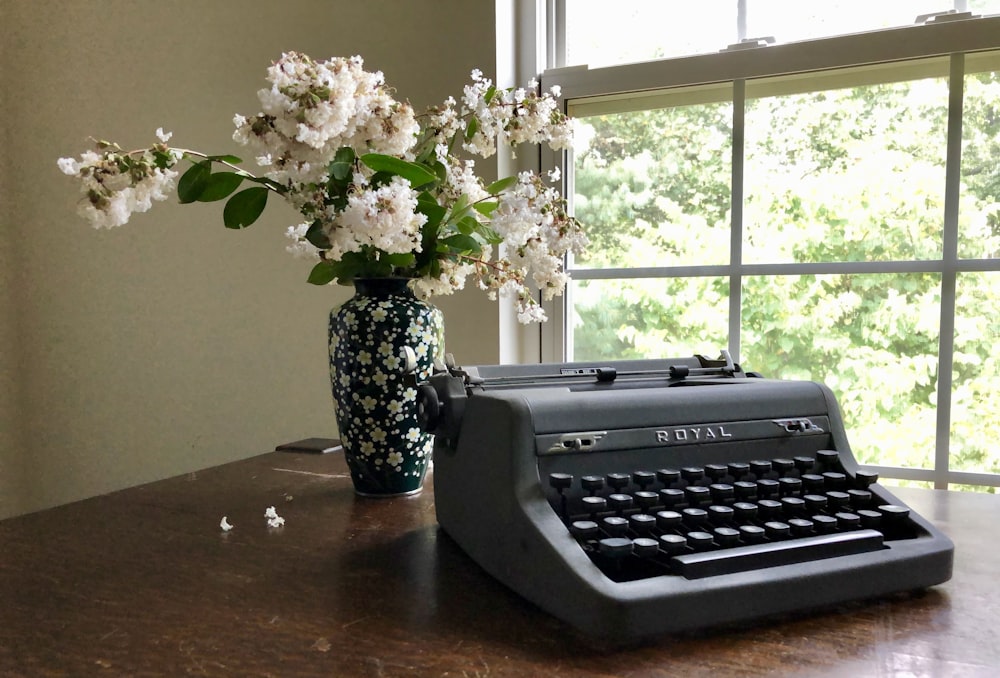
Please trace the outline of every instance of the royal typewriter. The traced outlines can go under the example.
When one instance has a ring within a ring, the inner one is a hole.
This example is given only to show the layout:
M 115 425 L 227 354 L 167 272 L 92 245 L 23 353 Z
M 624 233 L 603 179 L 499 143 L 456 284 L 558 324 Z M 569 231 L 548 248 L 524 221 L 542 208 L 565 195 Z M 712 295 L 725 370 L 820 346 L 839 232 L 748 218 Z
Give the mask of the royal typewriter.
M 821 383 L 767 379 L 744 371 L 724 351 L 721 358 L 467 367 L 449 366 L 418 386 L 418 407 L 424 428 L 436 435 L 433 478 L 439 526 L 481 567 L 529 601 L 587 633 L 617 642 L 720 625 L 929 587 L 950 579 L 954 547 L 948 538 L 877 483 L 877 475 L 860 467 L 852 454 L 834 394 Z

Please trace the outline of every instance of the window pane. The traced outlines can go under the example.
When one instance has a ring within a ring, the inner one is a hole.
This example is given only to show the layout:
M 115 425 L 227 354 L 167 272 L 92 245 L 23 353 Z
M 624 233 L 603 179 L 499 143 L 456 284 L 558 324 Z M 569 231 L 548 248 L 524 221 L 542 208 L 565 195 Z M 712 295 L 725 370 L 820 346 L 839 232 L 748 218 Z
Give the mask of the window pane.
M 737 41 L 737 4 L 731 0 L 701 0 L 697 2 L 665 2 L 661 0 L 620 0 L 611 5 L 605 0 L 565 0 L 566 24 L 566 65 L 588 64 L 593 67 L 718 51 Z
M 862 463 L 933 468 L 936 416 L 935 412 L 940 302 L 940 276 L 936 274 L 861 274 L 851 275 L 754 276 L 745 278 L 742 304 L 741 363 L 745 369 L 757 371 L 766 377 L 817 380 L 825 383 L 836 393 L 854 453 Z
M 572 281 L 570 289 L 572 304 L 572 338 L 570 359 L 583 361 L 643 358 L 668 358 L 702 353 L 713 356 L 728 345 L 728 279 L 719 277 L 699 277 L 695 278 L 654 278 L 623 280 L 594 280 Z
M 751 263 L 896 260 L 940 258 L 942 250 L 941 230 L 944 202 L 948 88 L 944 77 L 755 99 L 747 104 L 744 221 L 744 260 Z
M 730 235 L 729 215 L 731 175 L 732 104 L 725 102 L 595 116 L 580 119 L 574 154 L 574 213 L 586 226 L 591 243 L 586 256 L 573 262 L 576 267 L 644 267 L 728 263 Z
M 997 445 L 1000 435 L 1000 420 L 997 416 L 997 404 L 1000 400 L 1000 358 L 995 347 L 1000 343 L 1000 318 L 995 311 L 1000 305 L 1000 273 L 995 272 L 959 273 L 956 288 L 956 306 L 952 404 L 951 410 L 950 468 L 954 470 L 1000 473 L 1000 450 Z
M 960 209 L 960 230 L 959 253 L 962 258 L 1000 258 L 1000 159 L 1000 70 L 991 70 L 967 75 L 965 81 L 963 121 L 962 178 L 962 193 Z
M 789 42 L 879 29 L 912 25 L 917 16 L 934 12 L 945 11 L 952 8 L 951 0 L 880 0 L 876 3 L 869 0 L 824 0 L 820 2 L 804 2 L 800 0 L 747 0 L 747 37 L 774 36 L 778 42 Z

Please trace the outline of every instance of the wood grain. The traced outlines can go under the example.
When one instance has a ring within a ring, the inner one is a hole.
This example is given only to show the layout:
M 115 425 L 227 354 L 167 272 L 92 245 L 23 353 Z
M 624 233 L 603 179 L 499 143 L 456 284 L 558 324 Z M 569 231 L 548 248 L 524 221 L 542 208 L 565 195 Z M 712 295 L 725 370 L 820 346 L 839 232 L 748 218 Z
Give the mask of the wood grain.
M 634 647 L 609 647 L 580 635 L 505 589 L 477 567 L 435 524 L 432 487 L 415 497 L 373 500 L 354 496 L 341 455 L 271 454 L 0 522 L 0 675 L 7 676 L 646 676 L 993 676 L 1000 665 L 1000 595 L 995 578 L 1000 569 L 997 496 L 923 490 L 898 490 L 898 495 L 956 540 L 954 580 L 930 591 L 663 639 Z M 287 521 L 282 528 L 268 528 L 264 514 L 270 505 Z M 228 533 L 218 527 L 223 514 L 235 528 Z

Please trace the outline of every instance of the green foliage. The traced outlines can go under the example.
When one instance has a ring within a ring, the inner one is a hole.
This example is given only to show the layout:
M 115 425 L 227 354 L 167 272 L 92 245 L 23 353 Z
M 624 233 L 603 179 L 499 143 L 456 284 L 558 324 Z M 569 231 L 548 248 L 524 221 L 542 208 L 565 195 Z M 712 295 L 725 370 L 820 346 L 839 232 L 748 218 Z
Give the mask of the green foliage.
M 945 81 L 929 80 L 751 100 L 746 111 L 743 260 L 748 263 L 850 262 L 940 259 L 943 252 L 942 226 L 948 97 Z M 858 457 L 881 464 L 932 467 L 934 459 L 942 275 L 930 272 L 907 273 L 746 276 L 741 280 L 741 355 L 744 366 L 767 376 L 825 381 L 836 391 Z M 575 214 L 587 225 L 592 249 L 579 266 L 595 268 L 727 264 L 730 256 L 730 105 L 708 104 L 587 118 L 592 134 L 589 146 L 576 156 Z M 728 278 L 696 277 L 582 281 L 573 284 L 574 359 L 596 360 L 710 353 L 728 344 Z M 1000 273 L 959 273 L 957 285 L 952 399 L 951 468 L 1000 473 L 1000 422 L 989 405 L 1000 398 L 1000 358 L 994 356 L 1000 328 L 994 308 L 1000 303 Z M 1000 257 L 1000 80 L 996 72 L 966 77 L 959 253 L 962 257 Z

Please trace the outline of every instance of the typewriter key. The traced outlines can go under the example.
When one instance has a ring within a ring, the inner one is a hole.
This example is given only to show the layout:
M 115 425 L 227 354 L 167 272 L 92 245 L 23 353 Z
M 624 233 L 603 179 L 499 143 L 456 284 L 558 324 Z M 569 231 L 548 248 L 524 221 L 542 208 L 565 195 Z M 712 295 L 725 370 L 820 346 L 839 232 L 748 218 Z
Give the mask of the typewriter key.
M 549 482 L 550 486 L 560 491 L 560 495 L 563 490 L 569 488 L 572 484 L 574 478 L 572 474 L 558 473 L 549 473 Z
M 659 496 L 660 500 L 666 508 L 673 508 L 683 503 L 685 499 L 684 490 L 673 488 L 659 490 Z
M 628 521 L 629 526 L 636 534 L 643 535 L 649 534 L 652 530 L 656 522 L 656 517 L 646 514 L 639 513 L 629 516 Z
M 734 489 L 736 497 L 742 500 L 755 500 L 757 497 L 757 486 L 755 482 L 747 481 L 738 481 L 734 483 Z
M 850 495 L 844 492 L 838 491 L 830 491 L 825 493 L 828 500 L 828 504 L 831 509 L 835 511 L 850 505 Z
M 654 482 L 656 478 L 655 473 L 648 471 L 636 471 L 632 473 L 632 482 L 642 490 L 644 490 Z
M 768 538 L 772 540 L 779 540 L 789 538 L 791 529 L 789 524 L 779 521 L 769 521 L 764 524 L 765 533 Z
M 787 516 L 797 516 L 804 513 L 806 503 L 803 498 L 795 497 L 783 497 L 780 501 Z
M 823 511 L 827 505 L 827 497 L 823 495 L 808 494 L 803 496 L 803 499 L 806 505 L 807 511 L 814 512 Z
M 570 526 L 570 531 L 572 535 L 578 539 L 582 540 L 595 539 L 599 534 L 599 527 L 597 523 L 592 521 L 574 521 Z
M 750 471 L 758 480 L 767 476 L 771 471 L 771 462 L 768 460 L 754 460 L 749 462 Z
M 659 548 L 667 555 L 676 555 L 687 551 L 687 540 L 685 536 L 674 534 L 663 534 L 658 539 Z
M 593 495 L 600 491 L 604 486 L 604 480 L 602 476 L 589 475 L 581 477 L 581 487 L 592 495 Z
M 772 469 L 780 475 L 783 475 L 794 468 L 794 462 L 792 459 L 782 458 L 771 459 Z
M 862 527 L 872 529 L 878 529 L 881 521 L 882 514 L 877 511 L 875 511 L 868 509 L 862 509 L 856 512 L 860 518 Z
M 696 483 L 704 477 L 705 472 L 702 467 L 685 467 L 680 470 L 682 478 L 690 483 Z
M 798 537 L 808 536 L 813 534 L 813 522 L 807 519 L 801 518 L 793 518 L 788 521 L 793 536 Z
M 646 490 L 642 490 L 634 493 L 633 495 L 635 502 L 641 510 L 646 511 L 656 505 L 659 501 L 659 495 L 655 492 Z
M 900 521 L 909 516 L 909 509 L 903 506 L 887 504 L 878 507 L 878 511 L 882 514 L 884 520 L 895 522 Z
M 723 464 L 706 464 L 704 467 L 704 472 L 713 482 L 717 483 L 727 475 L 727 467 Z
M 605 476 L 606 484 L 615 491 L 619 491 L 629 485 L 630 477 L 628 474 L 618 473 L 610 473 Z
M 749 471 L 749 464 L 741 462 L 731 462 L 727 464 L 728 472 L 734 482 L 742 479 Z
M 661 469 L 656 472 L 656 477 L 658 481 L 662 483 L 665 488 L 679 481 L 680 477 L 680 471 L 673 469 Z
M 872 498 L 872 493 L 866 490 L 853 489 L 846 491 L 850 498 L 850 504 L 852 508 L 859 509 L 867 507 L 870 503 Z
M 715 483 L 709 486 L 710 493 L 713 501 L 718 503 L 722 503 L 733 499 L 734 495 L 734 488 L 732 485 L 723 483 Z
M 733 506 L 735 517 L 737 521 L 742 522 L 752 521 L 756 519 L 758 512 L 758 508 L 756 504 L 748 502 L 735 502 Z
M 619 537 L 624 536 L 627 532 L 629 523 L 627 519 L 617 516 L 609 516 L 602 519 L 600 522 L 601 527 L 605 533 L 612 537 Z
M 826 488 L 832 490 L 840 490 L 846 487 L 846 474 L 829 471 L 822 474 Z
M 707 532 L 701 531 L 693 531 L 686 534 L 688 545 L 697 551 L 701 551 L 706 550 L 714 546 L 713 535 Z
M 815 462 L 814 458 L 806 456 L 797 456 L 792 459 L 796 467 L 802 474 L 813 468 Z
M 655 516 L 656 524 L 657 528 L 664 531 L 668 531 L 674 529 L 680 525 L 683 517 L 680 513 L 673 511 L 658 511 Z
M 714 541 L 721 547 L 725 548 L 738 545 L 740 534 L 739 530 L 729 527 L 719 527 L 713 530 Z
M 760 479 L 756 482 L 757 488 L 758 496 L 765 499 L 778 496 L 779 492 L 779 485 L 778 481 L 771 479 Z
M 814 528 L 817 533 L 824 534 L 835 532 L 837 528 L 837 518 L 823 514 L 812 515 L 811 519 L 814 524 Z
M 681 511 L 685 524 L 695 527 L 703 525 L 708 522 L 708 512 L 699 508 L 686 508 Z
M 690 485 L 684 488 L 684 495 L 689 505 L 693 507 L 696 507 L 702 504 L 707 503 L 711 500 L 709 488 L 697 485 Z
M 779 491 L 782 496 L 798 496 L 802 490 L 802 482 L 800 478 L 791 476 L 787 477 L 783 477 L 778 480 L 779 486 Z
M 631 555 L 633 551 L 631 540 L 623 537 L 608 537 L 610 538 L 601 539 L 598 543 L 599 552 L 605 556 L 616 560 Z
M 651 558 L 657 555 L 659 548 L 658 542 L 654 539 L 644 537 L 640 537 L 633 540 L 632 544 L 634 554 L 641 558 Z
M 855 484 L 861 489 L 865 489 L 878 481 L 878 472 L 860 470 L 855 475 Z
M 769 520 L 781 515 L 782 505 L 779 501 L 768 499 L 762 499 L 756 503 L 759 510 L 759 514 L 763 520 Z
M 849 512 L 837 512 L 835 515 L 837 522 L 838 529 L 842 531 L 854 530 L 860 528 L 860 517 L 856 514 Z
M 815 493 L 823 490 L 825 486 L 825 479 L 820 475 L 807 473 L 800 476 L 803 483 L 803 487 L 805 492 Z
M 733 522 L 735 513 L 733 508 L 725 505 L 710 505 L 706 510 L 708 514 L 710 522 L 715 525 L 725 526 Z
M 615 493 L 608 496 L 607 499 L 607 503 L 609 508 L 619 513 L 619 514 L 631 508 L 633 504 L 633 499 L 632 495 Z
M 823 466 L 826 470 L 838 470 L 841 468 L 841 464 L 838 451 L 832 450 L 818 450 L 816 453 L 816 458 Z
M 765 530 L 757 525 L 741 525 L 738 529 L 741 541 L 746 544 L 754 544 L 762 542 L 765 536 Z
M 584 509 L 590 516 L 592 520 L 597 520 L 597 514 L 606 510 L 607 508 L 607 502 L 604 497 L 596 496 L 587 496 L 582 498 Z

